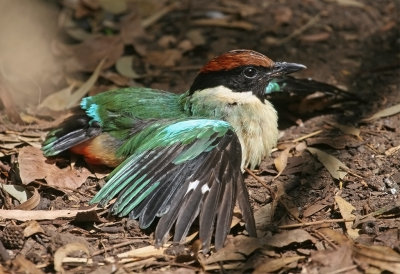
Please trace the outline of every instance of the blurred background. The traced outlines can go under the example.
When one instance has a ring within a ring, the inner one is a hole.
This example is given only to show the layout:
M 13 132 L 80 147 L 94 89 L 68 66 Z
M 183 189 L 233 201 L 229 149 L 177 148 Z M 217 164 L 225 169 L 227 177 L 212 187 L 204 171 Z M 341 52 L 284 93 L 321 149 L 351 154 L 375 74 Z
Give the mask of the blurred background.
M 379 87 L 381 96 L 385 91 L 389 92 L 398 79 L 399 49 L 399 1 L 315 0 L 293 1 L 289 0 L 251 1 L 220 1 L 92 0 L 66 0 L 62 1 L 24 0 L 17 1 L 3 0 L 0 4 L 1 15 L 0 20 L 1 35 L 0 44 L 0 83 L 7 88 L 1 92 L 12 95 L 12 101 L 1 95 L 2 107 L 8 109 L 9 104 L 16 106 L 16 113 L 22 109 L 31 114 L 38 113 L 37 107 L 49 107 L 58 110 L 64 107 L 51 104 L 39 105 L 51 94 L 72 86 L 72 91 L 85 82 L 101 61 L 105 60 L 96 82 L 86 91 L 90 94 L 122 86 L 145 86 L 178 92 L 187 90 L 199 68 L 209 59 L 230 49 L 245 48 L 260 51 L 276 61 L 283 60 L 305 64 L 309 69 L 297 74 L 303 77 L 311 77 L 358 93 L 362 90 L 368 97 L 375 97 L 371 90 Z

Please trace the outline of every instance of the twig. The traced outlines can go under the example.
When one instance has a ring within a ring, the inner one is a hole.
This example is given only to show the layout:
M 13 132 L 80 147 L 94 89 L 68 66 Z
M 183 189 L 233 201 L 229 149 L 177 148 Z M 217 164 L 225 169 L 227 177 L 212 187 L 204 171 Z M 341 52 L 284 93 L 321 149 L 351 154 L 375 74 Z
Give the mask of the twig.
M 182 263 L 167 261 L 169 262 L 155 262 L 150 264 L 153 266 L 157 266 L 161 267 L 168 266 L 174 266 L 182 268 L 187 268 L 196 271 L 200 270 L 198 269 L 200 268 L 196 267 Z
M 333 223 L 348 222 L 352 222 L 356 219 L 354 218 L 350 218 L 346 219 L 336 219 L 322 220 L 318 221 L 301 223 L 295 224 L 286 225 L 278 226 L 278 228 L 283 229 L 293 228 L 302 227 L 308 226 L 317 225 L 328 223 Z
M 336 250 L 337 249 L 337 245 L 336 245 L 327 237 L 322 233 L 318 231 L 314 230 L 313 231 L 313 232 L 322 238 L 330 245 Z
M 345 172 L 349 173 L 349 174 L 354 176 L 355 177 L 359 178 L 360 179 L 364 179 L 364 177 L 360 175 L 357 174 L 348 168 L 340 167 L 339 166 L 339 170 L 345 171 Z
M 369 216 L 378 217 L 376 216 L 382 215 L 386 212 L 393 210 L 397 208 L 400 208 L 400 201 L 399 201 L 394 204 L 396 205 L 392 205 L 386 206 L 382 208 L 368 214 L 361 217 L 361 219 L 365 218 Z
M 304 222 L 298 217 L 291 212 L 286 203 L 285 203 L 281 201 L 280 202 L 285 208 L 287 212 L 301 224 L 304 224 Z
M 254 25 L 251 24 L 245 21 L 230 21 L 224 18 L 212 18 L 210 19 L 200 19 L 192 21 L 192 24 L 196 26 L 210 26 L 214 27 L 231 28 L 240 29 L 248 31 L 251 31 L 255 29 Z
M 255 179 L 256 179 L 256 181 L 263 185 L 265 187 L 269 189 L 270 189 L 270 185 L 269 187 L 260 177 L 253 173 L 250 169 L 246 168 L 245 167 L 245 171 L 251 176 Z
M 143 28 L 148 28 L 159 20 L 164 16 L 169 13 L 173 11 L 178 7 L 178 3 L 177 2 L 173 2 L 172 4 L 167 6 L 163 8 L 159 11 L 147 18 L 142 21 L 141 24 Z
M 92 256 L 96 256 L 111 250 L 122 247 L 139 242 L 141 242 L 144 240 L 142 239 L 135 239 L 121 243 L 116 244 L 109 247 L 105 247 L 104 249 L 93 252 Z
M 373 145 L 371 145 L 367 143 L 367 144 L 364 145 L 366 146 L 374 152 L 374 153 L 379 155 L 380 154 L 376 149 L 371 146 Z
M 317 14 L 317 15 L 313 17 L 305 24 L 299 28 L 294 31 L 289 35 L 284 38 L 280 39 L 274 43 L 277 45 L 281 45 L 289 41 L 293 38 L 297 36 L 298 36 L 304 32 L 319 21 L 320 17 L 320 14 Z
M 323 130 L 318 130 L 316 131 L 311 133 L 298 138 L 291 141 L 289 142 L 295 143 L 303 140 L 314 136 L 319 134 L 323 132 Z
M 295 224 L 286 225 L 278 226 L 279 229 L 286 229 L 302 227 L 308 226 L 317 225 L 328 223 L 329 223 L 352 222 L 356 220 L 355 216 L 354 218 L 340 219 L 335 219 L 321 220 L 312 222 L 308 222 Z M 384 207 L 368 214 L 360 217 L 359 220 L 362 220 L 368 217 L 373 216 L 371 217 L 376 217 L 383 214 L 384 213 L 400 206 L 400 203 L 396 203 L 394 206 L 390 206 Z

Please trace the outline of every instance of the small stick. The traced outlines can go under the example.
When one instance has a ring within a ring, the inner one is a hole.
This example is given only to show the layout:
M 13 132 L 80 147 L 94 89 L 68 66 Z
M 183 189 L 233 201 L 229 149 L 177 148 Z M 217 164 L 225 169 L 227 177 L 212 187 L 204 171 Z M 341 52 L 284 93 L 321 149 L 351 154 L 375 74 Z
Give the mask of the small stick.
M 305 24 L 291 33 L 291 34 L 283 38 L 278 40 L 276 43 L 276 45 L 281 45 L 289 41 L 293 38 L 298 36 L 317 23 L 320 19 L 320 14 L 317 14 L 317 15 L 313 17 Z
M 304 222 L 298 217 L 293 214 L 288 207 L 287 204 L 281 201 L 280 201 L 281 203 L 285 208 L 287 212 L 301 224 L 304 224 Z
M 352 175 L 360 179 L 364 179 L 364 177 L 363 177 L 360 175 L 359 175 L 347 168 L 348 169 L 341 167 L 339 167 L 339 169 L 344 171 L 350 174 L 351 175 Z
M 255 179 L 256 179 L 256 181 L 263 185 L 265 187 L 269 189 L 271 188 L 260 178 L 249 169 L 247 168 L 245 168 L 245 171 Z
M 142 239 L 135 239 L 121 243 L 116 244 L 109 247 L 104 247 L 104 249 L 93 252 L 92 256 L 100 255 L 101 254 L 114 249 L 122 247 L 139 242 L 141 242 L 144 240 Z
M 162 17 L 178 8 L 178 4 L 175 2 L 173 2 L 173 3 L 159 10 L 159 11 L 145 19 L 141 22 L 142 27 L 146 29 L 155 23 L 162 18 Z
M 314 136 L 319 134 L 323 132 L 323 130 L 318 130 L 316 131 L 311 133 L 298 138 L 291 141 L 289 142 L 295 143 L 303 140 Z
M 336 251 L 337 247 L 328 237 L 327 237 L 322 233 L 318 231 L 314 230 L 313 231 L 313 232 L 322 238 L 326 241 L 327 241 L 329 245 L 331 245 Z
M 301 223 L 295 224 L 286 225 L 278 226 L 278 228 L 283 229 L 294 228 L 307 226 L 318 225 L 328 223 L 333 223 L 348 222 L 352 222 L 356 219 L 354 218 L 349 218 L 347 219 L 336 219 L 322 220 L 318 221 Z

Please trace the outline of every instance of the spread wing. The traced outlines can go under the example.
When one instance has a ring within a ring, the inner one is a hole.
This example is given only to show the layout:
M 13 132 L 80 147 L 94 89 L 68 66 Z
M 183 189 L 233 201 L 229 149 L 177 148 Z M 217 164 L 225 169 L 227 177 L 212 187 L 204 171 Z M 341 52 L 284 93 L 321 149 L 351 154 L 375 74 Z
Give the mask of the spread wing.
M 132 218 L 139 218 L 140 228 L 146 228 L 153 222 L 156 217 L 160 217 L 155 233 L 156 245 L 162 245 L 168 238 L 169 232 L 175 223 L 174 242 L 183 242 L 195 219 L 199 216 L 199 237 L 203 244 L 203 250 L 208 251 L 214 230 L 215 230 L 215 245 L 217 249 L 222 247 L 229 231 L 232 218 L 233 208 L 237 198 L 250 236 L 256 236 L 255 224 L 241 170 L 241 146 L 229 123 L 220 120 L 200 119 L 191 119 L 187 120 L 176 120 L 168 124 L 164 124 L 152 129 L 153 134 L 138 144 L 134 137 L 121 148 L 122 153 L 135 147 L 133 154 L 129 157 L 111 173 L 106 184 L 90 202 L 104 205 L 117 196 L 116 200 L 111 209 L 112 213 L 121 216 L 128 215 Z

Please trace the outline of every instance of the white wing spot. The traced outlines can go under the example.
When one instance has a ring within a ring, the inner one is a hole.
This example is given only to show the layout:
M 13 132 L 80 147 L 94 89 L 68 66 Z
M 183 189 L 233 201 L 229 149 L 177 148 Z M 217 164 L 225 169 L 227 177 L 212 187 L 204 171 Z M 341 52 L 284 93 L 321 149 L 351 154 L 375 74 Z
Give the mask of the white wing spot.
M 198 185 L 200 181 L 199 180 L 195 180 L 195 181 L 189 183 L 189 185 L 186 193 L 184 194 L 186 195 L 188 193 L 192 190 L 196 189 L 196 188 Z
M 203 194 L 210 190 L 209 186 L 206 184 L 201 187 L 202 194 Z

